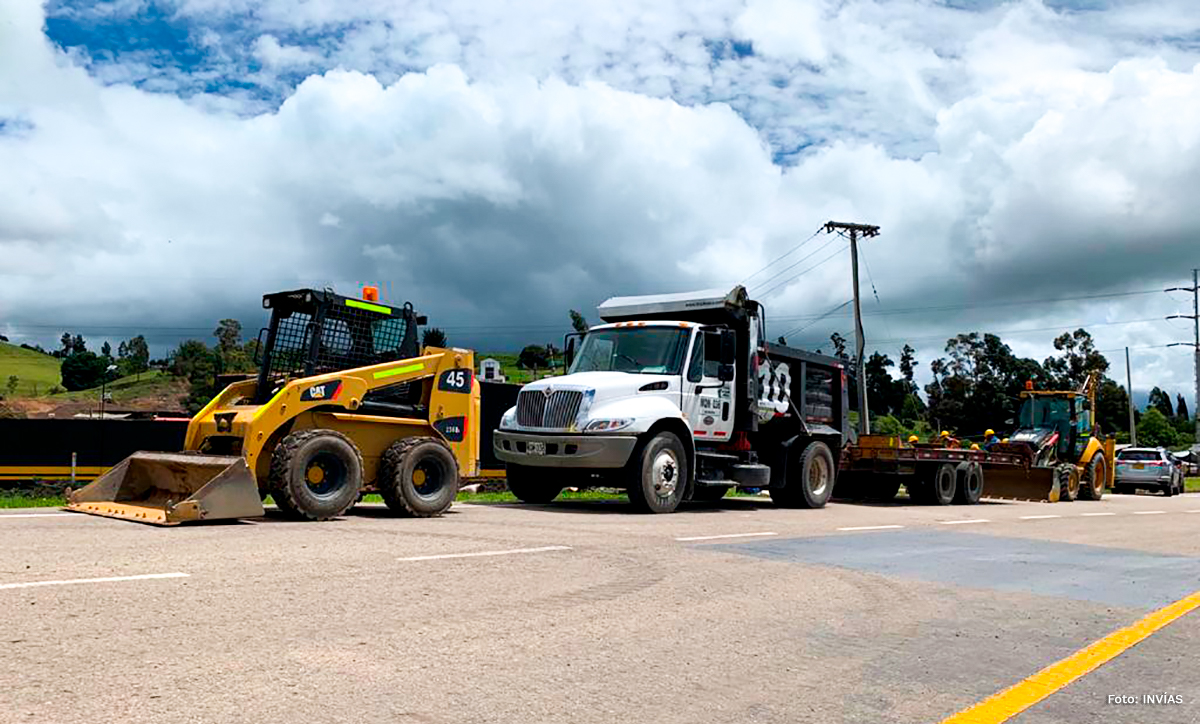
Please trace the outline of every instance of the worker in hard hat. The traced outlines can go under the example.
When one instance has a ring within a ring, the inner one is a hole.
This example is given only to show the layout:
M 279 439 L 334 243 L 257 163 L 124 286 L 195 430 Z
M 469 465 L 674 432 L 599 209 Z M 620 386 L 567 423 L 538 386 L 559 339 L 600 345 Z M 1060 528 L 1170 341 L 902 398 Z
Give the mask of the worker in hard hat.
M 959 440 L 953 437 L 949 431 L 943 430 L 940 434 L 940 443 L 943 447 L 950 448 L 958 448 L 960 445 Z
M 984 432 L 984 443 L 983 445 L 984 449 L 991 450 L 996 445 L 1001 443 L 1000 438 L 996 435 L 994 430 L 989 428 Z
M 970 446 L 970 450 L 976 451 L 980 450 L 980 447 L 978 443 L 972 443 Z
M 909 447 L 913 447 L 919 443 L 919 438 L 916 434 L 911 434 L 907 437 L 906 442 Z

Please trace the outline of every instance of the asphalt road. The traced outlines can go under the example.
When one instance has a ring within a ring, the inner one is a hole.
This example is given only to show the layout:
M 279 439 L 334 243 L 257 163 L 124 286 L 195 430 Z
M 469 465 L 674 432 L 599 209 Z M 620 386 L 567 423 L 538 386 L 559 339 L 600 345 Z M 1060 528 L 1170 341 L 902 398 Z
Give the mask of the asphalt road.
M 1109 496 L 1102 501 L 1064 504 L 1000 503 L 945 508 L 832 504 L 824 510 L 780 510 L 763 500 L 733 499 L 664 516 L 633 515 L 624 504 L 458 505 L 441 520 L 396 519 L 380 507 L 361 507 L 342 520 L 317 525 L 268 520 L 165 529 L 44 509 L 0 512 L 0 722 L 656 722 L 939 722 L 1200 588 L 1200 494 L 1179 497 Z M 1200 722 L 1200 612 L 1195 610 L 1010 720 L 1021 723 L 1092 722 Z M 1182 703 L 1144 703 L 1143 696 L 1158 694 Z M 1110 703 L 1110 696 L 1134 696 L 1135 704 Z

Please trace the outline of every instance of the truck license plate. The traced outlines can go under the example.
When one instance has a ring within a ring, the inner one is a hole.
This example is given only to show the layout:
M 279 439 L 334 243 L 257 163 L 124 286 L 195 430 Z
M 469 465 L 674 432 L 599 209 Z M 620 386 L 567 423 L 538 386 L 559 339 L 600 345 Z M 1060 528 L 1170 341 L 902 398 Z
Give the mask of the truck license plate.
M 527 452 L 531 455 L 545 455 L 546 450 L 546 446 L 545 442 L 536 441 L 538 442 L 527 442 Z

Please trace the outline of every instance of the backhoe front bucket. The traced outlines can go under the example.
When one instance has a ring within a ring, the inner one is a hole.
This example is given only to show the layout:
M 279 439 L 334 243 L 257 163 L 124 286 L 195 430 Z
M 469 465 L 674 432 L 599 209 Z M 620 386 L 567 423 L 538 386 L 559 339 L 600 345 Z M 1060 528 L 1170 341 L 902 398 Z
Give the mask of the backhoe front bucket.
M 191 521 L 261 517 L 264 512 L 256 481 L 243 458 L 192 453 L 161 453 L 137 452 L 110 469 L 91 483 L 68 496 L 68 510 L 165 526 Z
M 1053 468 L 1043 467 L 1031 467 L 1027 469 L 1018 466 L 1006 465 L 984 465 L 984 478 L 983 497 L 1041 502 L 1058 502 L 1060 498 L 1059 484 Z

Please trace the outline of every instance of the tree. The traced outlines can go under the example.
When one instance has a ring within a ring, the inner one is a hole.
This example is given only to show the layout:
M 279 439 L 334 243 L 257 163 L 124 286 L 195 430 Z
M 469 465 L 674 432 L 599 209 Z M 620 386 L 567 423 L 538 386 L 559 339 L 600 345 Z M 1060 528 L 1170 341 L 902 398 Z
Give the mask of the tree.
M 105 359 L 91 352 L 84 351 L 73 353 L 63 358 L 60 370 L 62 385 L 67 391 L 75 391 L 92 388 L 99 385 L 107 367 Z
M 225 354 L 241 346 L 241 334 L 242 328 L 239 321 L 231 319 L 222 319 L 212 334 L 218 339 L 218 348 L 221 353 Z
M 1178 394 L 1177 397 L 1175 411 L 1178 418 L 1185 422 L 1189 421 L 1190 417 L 1186 399 L 1182 394 Z
M 71 351 L 74 353 L 79 353 L 87 351 L 84 339 L 81 335 L 74 335 L 71 342 Z
M 881 416 L 898 412 L 905 399 L 905 382 L 894 380 L 887 370 L 895 364 L 888 356 L 873 352 L 866 362 L 865 367 L 869 411 Z
M 945 350 L 949 358 L 935 359 L 930 365 L 934 380 L 925 387 L 929 402 L 928 419 L 935 420 L 945 429 L 953 430 L 962 435 L 978 435 L 988 428 L 1001 429 L 1005 420 L 1015 417 L 1019 404 L 1018 396 L 1026 380 L 1032 380 L 1040 387 L 1045 387 L 1046 373 L 1035 360 L 1016 357 L 996 334 L 961 334 L 948 340 Z
M 544 347 L 537 345 L 528 345 L 521 350 L 517 362 L 518 366 L 524 369 L 546 369 L 548 366 L 548 352 Z
M 899 368 L 905 383 L 905 389 L 907 394 L 914 394 L 918 391 L 914 381 L 915 368 L 919 363 L 915 361 L 915 350 L 910 346 L 906 344 L 903 348 L 899 363 Z
M 7 389 L 10 397 L 14 395 L 16 391 L 19 381 L 18 376 L 14 375 L 10 375 L 7 381 Z
M 1128 432 L 1128 421 L 1129 399 L 1124 387 L 1109 378 L 1103 377 L 1097 390 L 1096 401 L 1096 418 L 1102 434 L 1107 434 L 1117 432 Z
M 1166 418 L 1172 418 L 1175 414 L 1169 394 L 1155 386 L 1151 391 L 1149 396 L 1148 403 L 1149 407 L 1157 410 Z
M 189 383 L 189 393 L 182 401 L 188 412 L 196 413 L 217 394 L 216 376 L 221 364 L 220 352 L 209 348 L 198 340 L 188 340 L 181 343 L 172 355 L 170 370 L 173 375 L 187 379 Z
M 1110 368 L 1106 358 L 1095 349 L 1092 337 L 1085 329 L 1080 328 L 1070 333 L 1065 333 L 1056 338 L 1053 342 L 1055 349 L 1064 353 L 1060 356 L 1047 358 L 1043 364 L 1046 374 L 1057 389 L 1070 390 L 1079 389 L 1093 372 L 1103 374 Z
M 141 334 L 125 342 L 121 342 L 118 349 L 119 360 L 118 364 L 123 375 L 139 375 L 149 369 L 149 350 L 145 339 Z
M 1177 432 L 1160 410 L 1152 406 L 1141 416 L 1137 432 L 1139 440 L 1139 444 L 1151 447 L 1156 447 L 1160 446 L 1168 448 L 1176 447 L 1179 443 Z
M 242 328 L 239 321 L 231 319 L 222 319 L 213 333 L 218 341 L 214 359 L 217 374 L 240 372 L 249 372 L 255 369 L 252 358 L 248 356 L 242 343 L 241 336 Z
M 61 351 L 64 356 L 69 354 L 73 351 L 72 346 L 72 335 L 68 332 L 64 332 L 60 340 L 61 346 Z
M 577 310 L 571 309 L 569 311 L 569 315 L 573 329 L 577 332 L 584 333 L 589 330 L 589 325 L 585 318 Z
M 112 349 L 110 343 L 107 341 L 105 341 L 102 346 L 101 351 L 101 356 L 107 359 L 111 359 L 112 355 Z
M 447 348 L 447 339 L 444 331 L 439 328 L 427 328 L 422 335 L 422 347 L 430 347 Z

